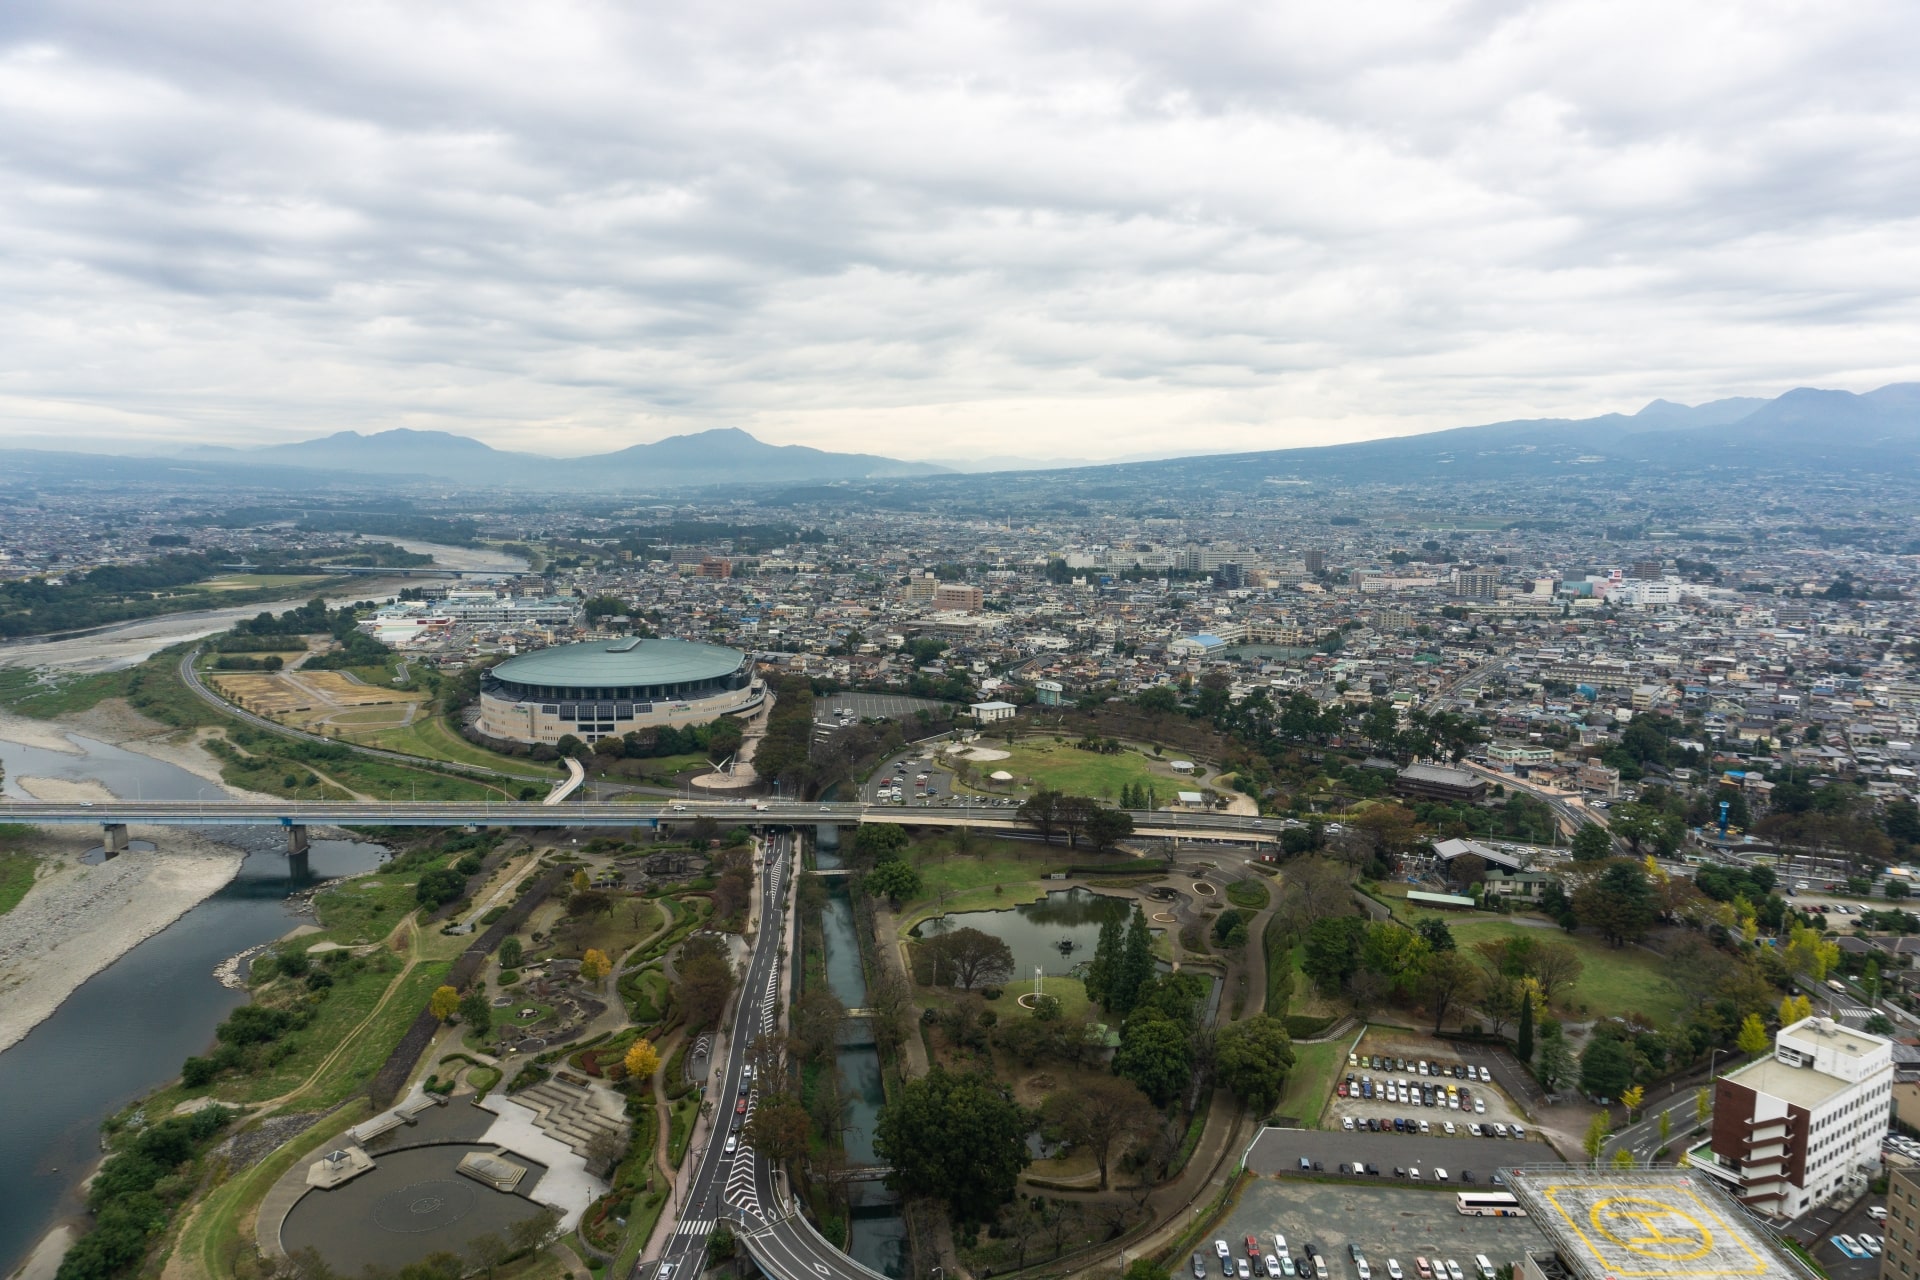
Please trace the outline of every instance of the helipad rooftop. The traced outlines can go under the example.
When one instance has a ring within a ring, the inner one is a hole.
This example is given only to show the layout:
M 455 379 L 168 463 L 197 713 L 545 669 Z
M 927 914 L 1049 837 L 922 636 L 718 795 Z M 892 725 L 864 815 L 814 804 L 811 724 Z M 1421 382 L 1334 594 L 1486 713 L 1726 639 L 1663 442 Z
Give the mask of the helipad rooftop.
M 1815 1274 L 1778 1243 L 1765 1227 L 1720 1191 L 1711 1178 L 1681 1170 L 1598 1171 L 1578 1166 L 1509 1171 L 1506 1176 L 1515 1197 L 1531 1215 L 1569 1269 L 1584 1280 L 1810 1280 Z

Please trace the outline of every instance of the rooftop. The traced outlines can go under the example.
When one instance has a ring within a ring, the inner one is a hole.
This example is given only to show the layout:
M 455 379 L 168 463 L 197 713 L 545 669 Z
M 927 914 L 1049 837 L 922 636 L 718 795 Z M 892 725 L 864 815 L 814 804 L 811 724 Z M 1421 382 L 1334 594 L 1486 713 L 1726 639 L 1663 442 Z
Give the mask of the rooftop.
M 1722 1078 L 1810 1110 L 1815 1109 L 1835 1095 L 1851 1087 L 1850 1082 L 1814 1069 L 1790 1066 L 1772 1057 L 1767 1057 L 1735 1071 L 1724 1074 Z
M 606 687 L 694 682 L 724 678 L 739 669 L 746 655 L 731 648 L 683 640 L 623 637 L 550 647 L 510 659 L 492 670 L 497 679 L 524 684 L 589 687 Z
M 1775 1243 L 1744 1210 L 1726 1198 L 1708 1177 L 1677 1170 L 1595 1171 L 1573 1166 L 1508 1171 L 1506 1178 L 1515 1196 L 1534 1218 L 1562 1260 L 1580 1280 L 1688 1280 L 1808 1280 L 1812 1273 Z

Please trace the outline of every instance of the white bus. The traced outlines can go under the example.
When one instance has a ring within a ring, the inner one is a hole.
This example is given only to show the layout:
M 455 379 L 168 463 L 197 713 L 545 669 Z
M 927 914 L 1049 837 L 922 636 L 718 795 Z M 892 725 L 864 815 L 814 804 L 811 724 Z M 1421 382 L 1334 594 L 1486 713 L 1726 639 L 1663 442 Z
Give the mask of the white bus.
M 1501 1192 L 1462 1192 L 1457 1195 L 1457 1208 L 1459 1213 L 1466 1216 L 1521 1217 L 1527 1216 L 1512 1194 Z

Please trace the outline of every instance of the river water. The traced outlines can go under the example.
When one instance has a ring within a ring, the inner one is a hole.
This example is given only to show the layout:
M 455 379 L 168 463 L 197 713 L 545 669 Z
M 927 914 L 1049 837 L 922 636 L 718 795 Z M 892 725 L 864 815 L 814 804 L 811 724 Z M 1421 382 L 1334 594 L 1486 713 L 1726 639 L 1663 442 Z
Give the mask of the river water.
M 287 899 L 323 879 L 371 869 L 386 855 L 380 846 L 350 841 L 314 841 L 308 877 L 289 877 L 282 833 L 270 828 L 208 827 L 199 834 L 249 850 L 236 878 L 221 890 L 80 986 L 56 1012 L 0 1057 L 0 1185 L 0 1276 L 12 1272 L 52 1224 L 81 1210 L 77 1186 L 99 1154 L 99 1122 L 135 1098 L 173 1079 L 183 1058 L 205 1050 L 218 1023 L 246 997 L 216 982 L 212 972 L 221 961 L 284 933 L 301 920 Z M 12 779 L 28 776 L 99 780 L 122 799 L 212 800 L 224 796 L 223 789 L 172 765 L 76 736 L 80 756 L 0 742 L 9 794 L 21 795 Z M 158 853 L 122 856 L 165 857 L 165 837 Z
M 836 1061 L 846 1106 L 843 1140 L 849 1163 L 854 1166 L 879 1164 L 872 1144 L 879 1110 L 884 1102 L 881 1059 L 864 1020 L 854 1020 L 843 1034 Z M 856 1260 L 892 1277 L 904 1277 L 908 1263 L 905 1226 L 894 1195 L 880 1182 L 852 1182 L 848 1186 L 851 1209 L 849 1251 Z M 857 926 L 843 879 L 833 878 L 821 916 L 828 986 L 846 1008 L 865 1006 L 867 991 L 859 950 Z M 817 848 L 815 865 L 827 870 L 842 865 L 838 853 Z

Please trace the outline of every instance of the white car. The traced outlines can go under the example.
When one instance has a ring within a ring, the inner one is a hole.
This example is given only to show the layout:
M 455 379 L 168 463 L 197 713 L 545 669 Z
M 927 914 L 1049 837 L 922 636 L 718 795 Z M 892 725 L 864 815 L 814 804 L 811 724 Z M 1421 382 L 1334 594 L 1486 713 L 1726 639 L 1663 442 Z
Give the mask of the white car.
M 1358 1280 L 1371 1280 L 1372 1274 L 1369 1264 L 1364 1258 L 1355 1259 L 1355 1269 Z
M 1443 1130 L 1448 1135 L 1454 1135 L 1458 1132 L 1456 1126 L 1452 1121 L 1447 1121 L 1443 1123 Z
M 729 1135 L 724 1145 L 724 1153 L 731 1155 L 737 1150 L 738 1142 L 737 1136 Z
M 1493 1078 L 1489 1068 L 1485 1066 L 1480 1066 L 1479 1071 L 1481 1081 L 1487 1083 L 1493 1083 Z
M 1213 1242 L 1217 1257 L 1224 1259 L 1231 1257 L 1231 1250 L 1224 1239 L 1217 1239 Z
M 1275 1233 L 1273 1238 L 1275 1247 L 1275 1253 L 1282 1257 L 1289 1256 L 1289 1247 L 1286 1239 L 1284 1235 L 1279 1233 Z
M 1267 1276 L 1272 1280 L 1279 1280 L 1282 1276 L 1281 1260 L 1276 1254 L 1267 1254 L 1264 1258 L 1264 1265 Z
M 1390 1280 L 1404 1280 L 1404 1273 L 1396 1259 L 1389 1258 L 1386 1263 L 1386 1270 Z
M 1882 1245 L 1880 1238 L 1876 1235 L 1861 1233 L 1857 1237 L 1861 1245 L 1871 1254 L 1876 1257 L 1881 1255 Z
M 1888 1216 L 1888 1210 L 1886 1206 L 1881 1205 L 1879 1206 L 1873 1206 L 1868 1209 L 1869 1217 L 1876 1221 L 1885 1221 Z
M 1444 1182 L 1448 1181 L 1448 1175 L 1446 1169 L 1442 1167 L 1436 1167 L 1434 1170 L 1435 1181 Z
M 1350 1116 L 1343 1117 L 1342 1126 L 1345 1131 L 1354 1131 L 1356 1127 L 1355 1117 Z
M 1475 1099 L 1473 1105 L 1474 1112 L 1477 1114 L 1484 1114 L 1486 1110 L 1485 1102 L 1479 1099 Z
M 1427 1120 L 1423 1119 L 1419 1121 L 1419 1129 L 1422 1134 L 1431 1134 L 1431 1123 Z
M 1445 1264 L 1450 1280 L 1464 1280 L 1464 1273 L 1456 1260 L 1447 1259 Z
M 1526 1135 L 1523 1126 L 1516 1123 L 1509 1125 L 1511 1136 L 1516 1139 L 1524 1139 Z

